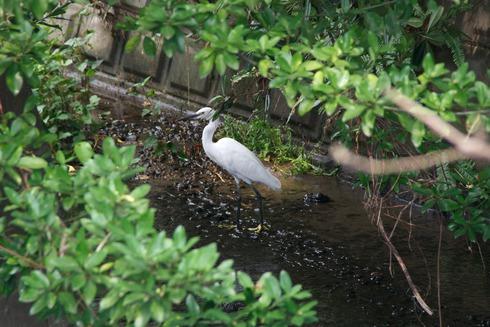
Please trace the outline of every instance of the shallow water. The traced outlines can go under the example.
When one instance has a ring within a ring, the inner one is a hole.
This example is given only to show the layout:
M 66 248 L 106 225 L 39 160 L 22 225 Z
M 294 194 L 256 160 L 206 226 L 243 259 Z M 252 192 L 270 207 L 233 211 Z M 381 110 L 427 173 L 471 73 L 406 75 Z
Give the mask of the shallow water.
M 214 190 L 202 184 L 193 185 L 198 190 L 195 195 L 182 194 L 170 183 L 156 181 L 150 182 L 153 186 L 151 196 L 153 206 L 157 208 L 157 228 L 171 230 L 180 224 L 185 226 L 189 235 L 200 236 L 202 243 L 216 242 L 224 259 L 234 259 L 236 269 L 245 271 L 257 278 L 264 272 L 286 270 L 291 274 L 293 280 L 312 292 L 314 299 L 318 301 L 319 326 L 438 326 L 436 271 L 439 231 L 438 222 L 427 216 L 412 217 L 413 226 L 409 237 L 408 229 L 400 224 L 392 239 L 406 263 L 414 281 L 435 313 L 433 318 L 422 312 L 415 303 L 402 272 L 393 259 L 393 278 L 389 272 L 390 258 L 388 250 L 362 206 L 362 193 L 349 185 L 334 178 L 313 176 L 302 176 L 284 179 L 282 193 L 272 193 L 262 189 L 265 197 L 265 216 L 272 228 L 257 237 L 253 234 L 226 229 L 221 225 L 234 222 L 234 198 L 229 186 L 221 186 Z M 442 315 L 444 326 L 490 326 L 490 274 L 483 269 L 482 258 L 478 253 L 469 253 L 463 241 L 453 240 L 451 235 L 443 233 L 440 266 Z M 242 221 L 246 228 L 257 224 L 253 192 L 243 186 Z M 315 204 L 305 204 L 303 197 L 307 192 L 321 192 L 331 198 L 331 202 Z M 391 222 L 385 217 L 386 229 L 389 234 Z M 488 267 L 490 263 L 488 256 L 485 260 Z

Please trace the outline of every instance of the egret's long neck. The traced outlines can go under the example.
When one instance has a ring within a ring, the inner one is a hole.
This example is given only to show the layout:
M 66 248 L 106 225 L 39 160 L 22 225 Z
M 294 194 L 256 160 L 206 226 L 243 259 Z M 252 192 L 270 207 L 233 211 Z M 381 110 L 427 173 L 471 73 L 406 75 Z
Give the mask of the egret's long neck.
M 208 124 L 204 129 L 202 135 L 202 144 L 204 149 L 207 154 L 209 152 L 208 151 L 213 144 L 213 136 L 220 123 L 218 119 L 214 120 L 211 120 Z

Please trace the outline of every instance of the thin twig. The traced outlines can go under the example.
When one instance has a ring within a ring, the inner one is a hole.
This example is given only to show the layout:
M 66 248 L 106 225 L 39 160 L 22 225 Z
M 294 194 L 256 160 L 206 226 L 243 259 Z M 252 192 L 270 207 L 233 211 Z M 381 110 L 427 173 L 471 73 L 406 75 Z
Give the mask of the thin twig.
M 395 257 L 399 265 L 403 272 L 411 290 L 413 295 L 418 303 L 427 314 L 433 315 L 433 311 L 431 309 L 424 300 L 421 295 L 419 291 L 413 281 L 404 262 L 395 246 L 393 245 L 385 231 L 381 217 L 379 217 L 377 226 L 380 232 L 384 239 L 386 245 L 389 247 L 390 251 Z
M 97 245 L 96 252 L 100 252 L 108 241 L 111 235 L 111 232 L 109 232 L 104 238 L 98 246 Z
M 40 269 L 44 269 L 45 267 L 41 264 L 36 262 L 29 258 L 24 256 L 9 248 L 5 247 L 2 245 L 0 245 L 0 251 L 2 251 L 10 255 L 19 259 L 24 262 L 29 266 L 33 268 Z
M 64 256 L 65 253 L 68 247 L 66 243 L 67 239 L 67 235 L 68 236 L 66 232 L 64 232 L 62 236 L 62 238 L 60 244 L 59 255 L 60 257 Z

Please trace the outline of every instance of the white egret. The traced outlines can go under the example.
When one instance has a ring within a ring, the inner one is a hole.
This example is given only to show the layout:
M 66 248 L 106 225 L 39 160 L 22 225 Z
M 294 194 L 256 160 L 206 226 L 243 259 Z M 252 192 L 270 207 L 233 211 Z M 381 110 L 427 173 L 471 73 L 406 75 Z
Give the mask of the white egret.
M 207 156 L 214 162 L 234 177 L 237 187 L 237 207 L 236 211 L 237 229 L 240 225 L 241 196 L 240 187 L 240 180 L 251 186 L 256 195 L 257 202 L 259 207 L 260 223 L 254 230 L 259 233 L 264 226 L 262 202 L 262 196 L 252 183 L 260 183 L 265 185 L 274 190 L 279 190 L 281 186 L 280 180 L 270 172 L 257 157 L 253 152 L 237 141 L 233 139 L 225 137 L 213 143 L 213 136 L 217 128 L 221 125 L 221 121 L 215 117 L 215 111 L 209 107 L 204 107 L 196 112 L 183 118 L 184 119 L 196 119 L 209 121 L 202 134 L 202 146 Z

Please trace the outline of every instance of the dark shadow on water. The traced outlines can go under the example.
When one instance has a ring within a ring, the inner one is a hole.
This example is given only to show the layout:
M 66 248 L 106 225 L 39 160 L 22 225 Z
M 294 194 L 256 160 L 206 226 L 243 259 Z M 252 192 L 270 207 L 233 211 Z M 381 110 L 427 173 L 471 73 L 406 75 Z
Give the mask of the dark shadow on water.
M 182 194 L 170 183 L 152 181 L 151 204 L 157 208 L 157 228 L 171 231 L 178 225 L 184 225 L 190 235 L 199 236 L 202 244 L 216 242 L 224 259 L 234 259 L 236 269 L 245 271 L 257 279 L 265 271 L 277 273 L 281 270 L 287 270 L 295 281 L 311 291 L 318 302 L 319 326 L 438 326 L 436 275 L 438 232 L 438 223 L 428 216 L 412 217 L 414 224 L 409 242 L 407 229 L 400 226 L 392 239 L 404 259 L 415 282 L 435 313 L 433 317 L 428 316 L 417 307 L 401 271 L 394 260 L 392 264 L 393 278 L 389 274 L 390 254 L 362 207 L 362 194 L 334 178 L 310 176 L 283 179 L 283 190 L 279 193 L 272 193 L 262 189 L 266 198 L 265 205 L 265 216 L 272 228 L 258 236 L 250 233 L 224 228 L 223 225 L 234 223 L 234 198 L 231 190 L 224 186 L 213 191 L 199 190 L 198 184 L 196 194 Z M 441 258 L 441 294 L 444 326 L 490 326 L 490 275 L 483 270 L 480 254 L 466 251 L 464 242 L 453 240 L 451 235 L 444 234 Z M 242 191 L 244 196 L 242 216 L 244 228 L 253 226 L 257 223 L 252 190 L 244 187 Z M 332 199 L 329 203 L 304 203 L 304 195 L 309 192 L 322 192 Z

